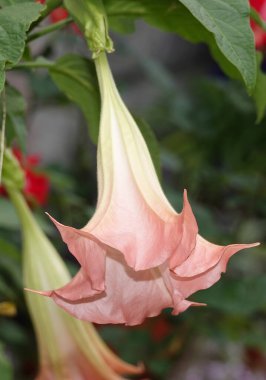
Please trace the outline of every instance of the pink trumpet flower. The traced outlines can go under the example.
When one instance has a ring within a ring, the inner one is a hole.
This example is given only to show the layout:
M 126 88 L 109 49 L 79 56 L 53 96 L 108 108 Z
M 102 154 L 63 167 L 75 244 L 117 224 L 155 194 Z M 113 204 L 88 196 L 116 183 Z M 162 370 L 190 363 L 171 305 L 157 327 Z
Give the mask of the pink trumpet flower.
M 103 52 L 95 61 L 100 88 L 102 104 L 98 151 L 98 201 L 95 213 L 86 226 L 79 230 L 59 223 L 52 219 L 60 232 L 70 251 L 81 265 L 80 271 L 68 284 L 55 290 L 38 292 L 50 297 L 61 307 L 78 319 L 100 323 L 124 323 L 128 325 L 140 324 L 145 318 L 158 315 L 162 309 L 171 307 L 175 316 L 190 306 L 202 305 L 185 299 L 195 292 L 209 287 L 219 280 L 221 272 L 225 272 L 227 263 L 231 256 L 242 249 L 255 246 L 257 244 L 237 244 L 224 247 L 212 244 L 201 237 L 198 233 L 198 228 L 185 191 L 183 211 L 179 214 L 170 205 L 163 192 L 155 171 L 147 146 L 134 120 L 120 97 L 111 73 L 106 56 Z

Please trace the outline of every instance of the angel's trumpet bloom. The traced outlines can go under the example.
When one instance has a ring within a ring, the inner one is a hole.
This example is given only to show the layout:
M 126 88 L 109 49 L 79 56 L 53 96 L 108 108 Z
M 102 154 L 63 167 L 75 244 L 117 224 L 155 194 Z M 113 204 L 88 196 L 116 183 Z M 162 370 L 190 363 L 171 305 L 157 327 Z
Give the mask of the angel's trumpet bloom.
M 26 292 L 26 300 L 35 330 L 38 344 L 40 360 L 40 369 L 37 379 L 42 380 L 122 380 L 121 374 L 136 374 L 142 372 L 142 368 L 131 365 L 124 362 L 111 352 L 98 335 L 91 323 L 85 323 L 74 318 L 58 308 L 51 300 L 42 298 L 34 294 Z M 25 286 L 30 288 L 57 287 L 61 286 L 70 280 L 70 276 L 64 263 L 48 239 L 43 233 L 34 219 L 23 197 L 19 192 L 12 190 L 8 193 L 19 214 L 22 226 L 23 238 L 23 277 Z
M 199 235 L 196 221 L 191 209 L 185 191 L 183 211 L 179 214 L 171 207 L 161 188 L 146 144 L 134 120 L 125 106 L 117 90 L 105 55 L 101 54 L 95 61 L 100 86 L 102 105 L 98 151 L 98 201 L 95 214 L 85 227 L 80 230 L 66 226 L 54 221 L 69 249 L 81 265 L 81 269 L 71 282 L 59 289 L 40 293 L 52 297 L 57 304 L 79 319 L 101 323 L 124 323 L 132 325 L 141 323 L 145 317 L 157 316 L 163 308 L 173 307 L 173 314 L 177 314 L 196 304 L 185 299 L 192 294 L 201 289 L 207 288 L 219 280 L 221 273 L 225 271 L 229 258 L 238 251 L 254 245 L 239 244 L 223 247 L 208 242 Z

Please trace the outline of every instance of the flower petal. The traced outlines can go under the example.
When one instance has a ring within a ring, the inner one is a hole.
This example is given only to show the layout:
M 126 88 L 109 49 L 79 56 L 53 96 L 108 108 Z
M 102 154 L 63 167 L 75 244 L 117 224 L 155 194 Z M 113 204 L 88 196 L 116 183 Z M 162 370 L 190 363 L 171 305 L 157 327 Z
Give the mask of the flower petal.
M 105 277 L 105 247 L 99 242 L 95 240 L 93 236 L 87 234 L 85 239 L 82 231 L 69 227 L 63 225 L 50 216 L 49 216 L 58 229 L 65 243 L 67 244 L 70 251 L 80 263 L 81 268 L 71 282 L 61 288 L 54 291 L 58 296 L 75 301 L 78 293 L 79 295 L 79 299 L 87 298 L 104 291 L 105 287 L 104 279 Z
M 194 276 L 190 276 L 188 272 L 186 277 L 176 275 L 173 271 L 171 275 L 172 285 L 176 292 L 180 294 L 181 298 L 187 298 L 192 294 L 200 290 L 208 288 L 218 281 L 221 277 L 221 273 L 226 271 L 226 267 L 229 260 L 232 256 L 240 250 L 257 246 L 259 244 L 255 243 L 256 244 L 237 244 L 228 246 L 223 248 L 222 254 L 218 262 L 212 266 L 209 267 L 205 272 L 201 272 Z M 179 314 L 182 310 L 183 312 L 182 305 L 177 305 L 174 311 L 174 314 Z M 181 273 L 185 275 L 185 272 Z M 193 272 L 190 273 L 193 274 Z
M 186 297 L 180 290 L 177 283 L 174 280 L 172 271 L 168 270 L 164 270 L 163 272 L 162 270 L 162 275 L 165 285 L 167 288 L 171 296 L 172 302 L 171 306 L 173 309 L 172 314 L 176 315 L 186 310 L 191 306 L 205 306 L 205 304 L 191 301 L 185 299 Z
M 182 264 L 187 258 L 196 245 L 196 241 L 198 232 L 198 228 L 196 220 L 188 200 L 187 196 L 187 192 L 188 191 L 184 190 L 183 203 L 183 209 L 180 215 L 180 218 L 182 226 L 182 230 L 180 234 L 181 238 L 177 248 L 172 256 L 169 261 L 169 266 L 171 269 L 176 267 Z
M 235 253 L 242 249 L 254 246 L 253 244 L 237 244 L 226 246 L 220 246 L 209 242 L 203 238 L 198 234 L 195 247 L 185 262 L 172 270 L 179 277 L 193 277 L 198 275 L 207 271 L 216 265 L 220 260 L 224 256 L 229 258 Z
M 79 319 L 93 322 L 101 324 L 110 323 L 124 323 L 127 325 L 134 325 L 139 324 L 147 317 L 157 316 L 163 309 L 172 305 L 172 300 L 162 278 L 160 268 L 136 272 L 127 265 L 121 253 L 110 249 L 106 257 L 106 290 L 102 293 L 86 299 L 80 299 L 77 292 L 75 301 L 69 301 L 61 297 L 55 292 L 46 295 L 52 297 L 57 304 L 71 314 Z
M 90 232 L 95 236 L 103 243 L 119 251 L 123 254 L 128 265 L 136 270 L 143 270 L 158 266 L 167 260 L 173 253 L 177 245 L 180 238 L 179 229 L 181 229 L 181 223 L 178 223 L 178 218 L 176 218 L 176 223 L 166 223 L 162 220 L 150 209 L 147 206 L 143 200 L 139 202 L 132 202 L 132 197 L 129 203 L 125 198 L 125 204 L 123 204 L 123 198 L 121 198 L 120 204 L 111 205 L 101 224 Z M 84 231 L 88 230 L 84 227 Z

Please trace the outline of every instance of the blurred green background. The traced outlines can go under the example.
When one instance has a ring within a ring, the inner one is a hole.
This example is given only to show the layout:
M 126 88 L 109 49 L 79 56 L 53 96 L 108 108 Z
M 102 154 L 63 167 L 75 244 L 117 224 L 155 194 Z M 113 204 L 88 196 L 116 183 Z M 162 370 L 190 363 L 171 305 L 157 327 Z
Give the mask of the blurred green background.
M 192 299 L 209 304 L 207 308 L 192 308 L 176 318 L 167 310 L 159 317 L 147 320 L 142 326 L 132 328 L 120 326 L 99 326 L 99 333 L 121 357 L 132 362 L 144 361 L 149 379 L 210 380 L 266 379 L 266 257 L 264 249 L 266 221 L 266 119 L 257 125 L 254 104 L 240 84 L 232 82 L 222 75 L 204 47 L 191 45 L 170 34 L 162 33 L 140 23 L 134 36 L 114 36 L 117 53 L 110 59 L 120 91 L 141 126 L 147 122 L 154 132 L 148 138 L 157 152 L 156 163 L 160 160 L 162 185 L 169 199 L 177 210 L 181 210 L 183 189 L 186 188 L 199 225 L 200 232 L 206 239 L 221 244 L 261 241 L 262 245 L 255 249 L 242 252 L 231 260 L 227 272 L 219 283 L 208 290 L 197 293 Z M 57 89 L 45 70 L 32 72 L 20 71 L 10 76 L 9 81 L 27 96 L 27 152 L 38 154 L 42 160 L 42 170 L 49 178 L 51 183 L 48 204 L 34 211 L 44 229 L 67 262 L 73 274 L 77 269 L 55 229 L 43 214 L 46 210 L 59 220 L 76 227 L 82 227 L 93 213 L 97 197 L 96 174 L 96 148 L 90 141 L 86 124 L 81 114 Z M 11 362 L 16 380 L 33 379 L 37 367 L 36 346 L 31 323 L 25 305 L 22 288 L 19 222 L 12 206 L 3 196 L 0 200 L 0 301 L 13 301 L 17 307 L 17 315 L 11 318 L 0 317 L 0 365 L 7 374 Z M 85 52 L 85 46 L 80 37 L 70 32 L 59 32 L 56 39 L 46 38 L 33 47 L 47 58 L 54 58 L 66 52 Z M 41 137 L 49 131 L 51 144 Z M 135 41 L 142 38 L 141 47 Z M 72 125 L 66 125 L 72 116 Z M 178 48 L 171 50 L 173 43 Z

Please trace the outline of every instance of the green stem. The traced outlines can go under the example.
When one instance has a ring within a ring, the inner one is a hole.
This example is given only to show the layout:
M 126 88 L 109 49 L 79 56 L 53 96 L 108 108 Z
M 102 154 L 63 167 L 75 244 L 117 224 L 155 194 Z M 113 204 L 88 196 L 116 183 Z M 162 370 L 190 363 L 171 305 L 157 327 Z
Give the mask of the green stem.
M 4 87 L 2 94 L 2 123 L 1 134 L 0 153 L 0 185 L 2 181 L 3 160 L 4 158 L 5 142 L 5 135 L 6 117 L 7 110 L 6 107 L 6 102 L 5 89 Z
M 27 39 L 27 43 L 28 42 L 32 41 L 38 38 L 60 29 L 67 25 L 71 22 L 73 21 L 71 17 L 69 17 L 67 18 L 56 23 L 55 23 L 43 28 L 36 32 L 29 35 Z
M 50 68 L 55 64 L 53 63 L 55 62 L 44 59 L 46 60 L 39 60 L 34 61 L 22 62 L 18 64 L 14 67 L 12 69 L 30 68 L 34 68 L 32 69 L 39 68 Z
M 265 31 L 266 31 L 266 22 L 263 21 L 259 13 L 252 7 L 250 9 L 250 15 L 251 19 Z

